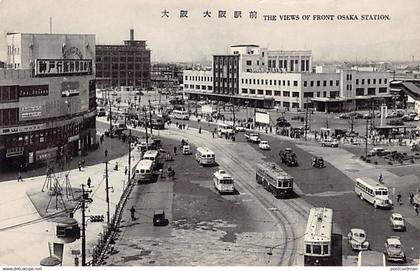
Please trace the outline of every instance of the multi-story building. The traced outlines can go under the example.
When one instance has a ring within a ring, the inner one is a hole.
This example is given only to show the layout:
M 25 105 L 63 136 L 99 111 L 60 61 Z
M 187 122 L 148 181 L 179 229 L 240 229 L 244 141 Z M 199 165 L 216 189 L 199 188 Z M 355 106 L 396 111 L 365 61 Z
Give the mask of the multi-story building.
M 6 64 L 9 69 L 0 69 L 0 168 L 5 169 L 10 169 L 27 166 L 31 167 L 53 161 L 63 162 L 66 157 L 79 155 L 88 150 L 96 144 L 96 133 L 95 122 L 96 108 L 95 85 L 95 35 L 90 35 L 7 33 L 8 57 Z
M 182 84 L 183 77 L 182 70 L 180 66 L 174 63 L 155 63 L 151 65 L 151 85 L 156 88 L 174 89 L 174 90 L 178 89 L 180 84 Z
M 319 72 L 313 72 L 311 51 L 272 51 L 261 48 L 256 45 L 239 45 L 231 47 L 231 53 L 227 55 L 213 55 L 213 76 L 209 77 L 209 71 L 184 70 L 184 90 L 192 99 L 205 98 L 240 104 L 247 104 L 251 106 L 269 108 L 277 106 L 286 110 L 299 110 L 307 107 L 326 112 L 333 111 L 351 110 L 365 108 L 372 106 L 372 101 L 376 99 L 376 103 L 388 102 L 392 99 L 388 88 L 390 73 L 384 72 L 368 72 L 349 69 L 329 70 L 325 72 L 321 69 L 314 69 Z M 208 86 L 211 81 L 213 86 Z
M 98 82 L 110 82 L 111 87 L 126 87 L 145 88 L 150 87 L 151 79 L 150 70 L 151 72 L 151 51 L 146 48 L 146 40 L 134 40 L 134 30 L 130 29 L 130 40 L 125 40 L 123 45 L 96 45 L 96 75 Z

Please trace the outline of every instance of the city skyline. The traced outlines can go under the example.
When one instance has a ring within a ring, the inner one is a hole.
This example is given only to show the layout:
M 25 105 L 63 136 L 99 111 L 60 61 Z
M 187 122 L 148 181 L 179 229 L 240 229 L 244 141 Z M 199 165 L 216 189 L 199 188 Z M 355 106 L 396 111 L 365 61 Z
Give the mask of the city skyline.
M 420 1 L 406 0 L 396 3 L 390 0 L 365 2 L 359 1 L 323 0 L 314 2 L 306 0 L 266 1 L 195 1 L 191 0 L 173 1 L 126 0 L 118 3 L 112 0 L 100 1 L 66 1 L 38 0 L 34 1 L 22 0 L 18 2 L 3 0 L 0 4 L 0 60 L 6 60 L 6 40 L 5 36 L 6 32 L 49 33 L 49 16 L 53 21 L 52 33 L 85 33 L 96 34 L 96 44 L 122 44 L 123 40 L 129 40 L 129 29 L 135 29 L 135 39 L 146 40 L 154 62 L 197 62 L 210 60 L 212 54 L 225 54 L 230 46 L 236 44 L 256 44 L 276 50 L 304 49 L 313 51 L 314 61 L 404 61 L 419 60 L 418 50 L 420 27 L 420 18 L 415 14 L 420 7 Z M 361 14 L 383 14 L 389 16 L 389 20 L 367 21 L 360 21 Z M 359 15 L 359 21 L 337 20 L 337 15 Z M 335 20 L 314 21 L 314 14 L 323 15 L 335 15 Z M 300 15 L 299 20 L 279 21 L 279 15 Z M 268 20 L 263 15 L 277 15 L 277 21 Z M 226 18 L 218 18 L 218 11 L 226 11 Z M 257 18 L 253 19 L 249 18 L 249 12 L 257 11 Z M 304 14 L 312 15 L 309 21 L 301 20 Z M 188 18 L 180 18 L 181 11 L 187 11 Z M 241 18 L 234 18 L 235 11 L 241 11 Z M 211 17 L 204 17 L 207 10 Z M 170 12 L 164 17 L 164 11 Z

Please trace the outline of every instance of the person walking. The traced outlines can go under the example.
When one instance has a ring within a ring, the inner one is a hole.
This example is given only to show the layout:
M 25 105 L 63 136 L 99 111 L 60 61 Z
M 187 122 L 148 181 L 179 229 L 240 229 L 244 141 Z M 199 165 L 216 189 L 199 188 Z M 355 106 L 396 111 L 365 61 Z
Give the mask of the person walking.
M 80 170 L 81 172 L 82 164 L 79 160 L 78 165 L 79 172 Z
M 21 171 L 19 169 L 17 181 L 20 182 L 24 181 L 23 180 L 21 175 Z
M 89 177 L 88 176 L 87 183 L 88 188 L 92 187 L 91 186 L 91 178 Z
M 178 154 L 177 153 L 177 148 L 178 147 L 174 146 L 174 155 Z
M 400 192 L 398 192 L 397 197 L 397 201 L 399 204 L 400 206 L 402 204 L 401 200 L 401 196 L 402 197 Z
M 136 211 L 133 205 L 130 209 L 131 217 L 132 220 L 136 220 L 135 215 Z
M 418 216 L 420 211 L 420 209 L 419 211 L 420 207 L 417 205 L 413 208 L 415 208 L 416 216 Z
M 381 183 L 382 185 L 383 181 L 383 177 L 381 172 L 378 178 L 379 183 Z
M 105 156 L 106 158 L 108 154 L 108 150 L 106 148 L 105 150 L 104 154 L 105 152 Z
M 128 168 L 129 167 L 125 166 L 125 175 L 129 174 L 128 173 Z

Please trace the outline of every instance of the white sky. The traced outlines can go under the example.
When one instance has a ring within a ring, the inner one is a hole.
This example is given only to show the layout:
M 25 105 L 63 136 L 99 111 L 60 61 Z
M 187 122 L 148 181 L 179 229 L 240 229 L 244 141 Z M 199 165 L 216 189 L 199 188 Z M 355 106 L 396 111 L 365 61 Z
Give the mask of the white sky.
M 96 44 L 120 44 L 124 40 L 129 38 L 129 28 L 135 28 L 135 38 L 147 40 L 148 47 L 152 50 L 152 61 L 196 61 L 209 59 L 212 54 L 226 53 L 228 46 L 235 44 L 251 43 L 274 49 L 312 49 L 315 60 L 392 60 L 403 60 L 420 59 L 420 0 L 258 0 L 99 0 L 0 0 L 0 59 L 6 59 L 5 36 L 6 32 L 27 32 L 44 33 L 49 32 L 49 16 L 53 16 L 53 33 L 89 33 L 96 34 Z M 264 21 L 261 15 L 279 15 L 281 14 L 297 14 L 301 16 L 305 14 L 390 14 L 391 21 L 273 21 Z M 217 18 L 217 10 L 227 10 L 227 18 Z M 258 17 L 255 21 L 248 18 L 249 11 L 258 11 Z M 242 11 L 242 19 L 233 19 L 234 10 Z M 180 19 L 180 10 L 188 10 L 188 18 Z M 212 18 L 203 18 L 203 13 L 206 9 L 212 12 Z M 169 11 L 169 18 L 161 18 L 161 12 L 165 9 Z

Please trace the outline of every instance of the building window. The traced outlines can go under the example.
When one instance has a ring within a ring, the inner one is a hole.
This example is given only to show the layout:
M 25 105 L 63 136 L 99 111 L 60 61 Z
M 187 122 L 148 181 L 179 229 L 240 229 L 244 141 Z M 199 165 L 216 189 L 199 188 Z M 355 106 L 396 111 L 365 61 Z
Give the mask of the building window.
M 314 93 L 312 92 L 304 92 L 304 98 L 311 97 L 315 96 L 314 95 Z
M 339 91 L 331 91 L 330 93 L 330 97 L 333 98 L 339 97 Z
M 336 80 L 336 86 L 339 86 L 339 80 Z
M 356 85 L 360 84 L 359 83 L 359 79 L 356 79 Z
M 317 92 L 317 97 L 320 97 L 320 92 Z
M 269 80 L 269 84 L 272 85 L 272 80 Z
M 314 81 L 310 81 L 310 86 L 313 87 L 314 85 Z
M 387 88 L 385 87 L 380 87 L 379 89 L 379 93 L 386 93 L 387 92 Z
M 296 88 L 298 85 L 298 81 L 294 80 L 296 81 L 293 81 L 293 84 Z
M 253 80 L 253 84 L 255 85 L 256 84 L 256 80 L 254 78 Z
M 295 98 L 299 98 L 299 92 L 292 92 L 292 97 Z
M 363 96 L 364 94 L 364 88 L 356 88 L 356 94 L 354 95 L 359 96 Z
M 321 86 L 320 85 L 320 81 L 318 79 L 317 83 L 317 87 Z
M 376 95 L 376 88 L 368 88 L 368 95 Z
M 299 108 L 299 103 L 292 103 L 292 108 Z
M 283 96 L 286 97 L 290 97 L 290 92 L 288 91 L 283 91 Z
M 373 79 L 373 84 L 376 84 L 376 78 Z
M 367 79 L 367 83 L 368 85 L 372 82 L 371 81 L 370 79 Z
M 365 79 L 362 79 L 361 82 L 362 85 L 366 84 L 365 83 Z
M 384 82 L 386 85 L 387 83 L 387 79 L 385 77 Z
M 287 86 L 290 86 L 290 80 L 287 80 Z
M 265 81 L 265 85 L 268 85 L 268 80 L 266 79 Z
M 268 96 L 272 96 L 272 90 L 266 90 L 266 95 Z
M 325 80 L 324 79 L 323 84 L 324 87 L 327 86 L 327 81 Z
M 257 79 L 257 83 L 259 86 L 260 82 L 260 81 L 261 80 Z M 261 81 L 263 81 L 262 79 Z
M 247 60 L 246 63 L 246 65 L 250 66 L 251 64 L 252 66 L 252 60 Z
M 304 87 L 307 87 L 307 81 L 304 81 Z
M 264 94 L 262 89 L 258 89 L 257 92 L 258 95 L 263 95 Z
M 274 81 L 274 85 L 277 85 L 277 80 L 272 80 Z
M 281 95 L 281 91 L 274 91 L 274 96 L 280 96 Z
M 249 93 L 251 94 L 255 94 L 255 89 L 249 89 Z
M 248 93 L 248 89 L 244 88 L 242 88 L 242 92 L 243 94 L 247 94 Z
M 278 80 L 278 86 L 281 86 L 281 80 Z
M 290 107 L 290 102 L 283 102 L 283 107 L 288 108 Z
M 377 83 L 382 84 L 382 79 L 380 77 L 378 80 L 379 82 Z
M 330 80 L 330 86 L 333 86 L 333 80 Z
M 282 85 L 285 86 L 286 86 L 286 80 L 282 80 Z

